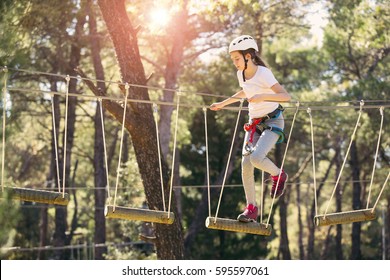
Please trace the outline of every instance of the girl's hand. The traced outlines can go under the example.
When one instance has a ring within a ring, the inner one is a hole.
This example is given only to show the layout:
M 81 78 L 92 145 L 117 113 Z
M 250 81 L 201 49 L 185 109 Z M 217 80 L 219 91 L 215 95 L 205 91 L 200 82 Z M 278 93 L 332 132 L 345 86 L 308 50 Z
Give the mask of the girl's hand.
M 214 103 L 210 105 L 210 110 L 216 111 L 221 110 L 224 106 L 219 102 L 215 103 Z
M 256 94 L 250 98 L 246 99 L 249 101 L 247 102 L 252 102 L 257 103 L 265 101 L 263 97 L 263 94 Z

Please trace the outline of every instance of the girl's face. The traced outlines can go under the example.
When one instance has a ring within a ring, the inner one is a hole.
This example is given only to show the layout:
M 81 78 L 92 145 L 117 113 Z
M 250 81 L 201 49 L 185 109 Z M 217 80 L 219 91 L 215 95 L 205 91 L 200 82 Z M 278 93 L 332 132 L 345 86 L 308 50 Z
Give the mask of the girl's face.
M 243 55 L 238 51 L 234 51 L 230 53 L 231 58 L 233 62 L 233 63 L 237 69 L 243 71 L 245 67 L 245 63 Z M 250 62 L 250 55 L 248 54 L 246 55 L 249 56 L 248 62 L 249 60 Z
M 238 70 L 243 70 L 245 66 L 245 62 L 242 54 L 238 51 L 234 51 L 230 53 L 231 59 L 233 63 Z

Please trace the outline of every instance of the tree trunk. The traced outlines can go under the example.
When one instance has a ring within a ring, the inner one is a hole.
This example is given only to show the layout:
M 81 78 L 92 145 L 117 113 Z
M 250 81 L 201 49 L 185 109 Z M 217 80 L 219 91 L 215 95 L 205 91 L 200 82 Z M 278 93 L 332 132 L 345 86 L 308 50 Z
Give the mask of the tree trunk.
M 300 185 L 300 181 L 299 177 L 298 177 L 294 184 L 296 189 L 297 194 L 297 198 L 298 216 L 298 220 L 299 234 L 298 238 L 299 252 L 299 258 L 302 260 L 306 259 L 305 258 L 305 253 L 303 241 L 303 236 L 304 232 L 302 220 L 301 207 L 301 198 Z
M 177 86 L 177 81 L 181 70 L 184 50 L 185 38 L 187 30 L 187 26 L 188 12 L 187 7 L 188 1 L 186 0 L 182 2 L 182 9 L 180 10 L 175 18 L 175 22 L 172 33 L 172 39 L 173 45 L 168 57 L 167 63 L 165 67 L 164 77 L 166 89 L 175 89 Z M 159 137 L 162 155 L 166 155 L 170 154 L 169 146 L 171 138 L 171 120 L 174 107 L 172 106 L 161 106 L 160 109 L 159 130 L 160 134 Z M 176 156 L 173 174 L 174 174 L 174 185 L 180 185 L 180 180 L 179 174 L 180 156 L 178 151 L 175 152 Z M 174 91 L 164 90 L 161 99 L 161 101 L 170 103 L 174 101 Z M 181 208 L 181 189 L 176 189 L 174 193 L 176 198 L 178 209 L 178 218 L 182 217 Z
M 308 237 L 307 254 L 307 259 L 311 260 L 314 259 L 315 255 L 314 249 L 315 241 L 315 233 L 314 216 L 320 213 L 315 213 L 315 205 L 314 198 L 313 200 L 310 212 L 307 216 L 307 223 L 309 231 Z M 333 166 L 335 163 L 339 154 L 336 149 L 336 152 L 334 156 L 330 162 L 328 166 L 324 176 L 321 181 L 321 183 L 318 187 L 315 194 L 319 199 L 321 192 L 321 191 L 324 185 L 324 183 L 327 179 Z M 338 147 L 338 145 L 335 145 L 335 147 Z
M 93 162 L 94 166 L 95 204 L 94 221 L 95 219 L 94 244 L 105 244 L 106 240 L 106 227 L 104 211 L 105 203 L 107 195 L 105 188 L 108 184 L 106 174 L 105 163 L 103 131 L 102 116 L 104 120 L 104 110 L 100 110 L 101 102 L 96 109 L 94 120 L 95 135 L 94 136 L 94 155 Z M 104 82 L 105 78 L 103 66 L 101 61 L 100 52 L 101 50 L 99 37 L 97 30 L 95 11 L 91 0 L 88 1 L 89 29 L 92 59 L 97 80 L 101 81 L 96 83 L 98 88 L 105 92 L 106 90 L 106 86 Z M 99 260 L 104 259 L 103 255 L 107 253 L 107 248 L 104 246 L 98 246 L 95 250 L 95 259 Z M 100 115 L 102 111 L 103 116 Z
M 383 239 L 382 243 L 383 242 L 382 246 L 384 251 L 383 254 L 383 258 L 387 260 L 390 259 L 390 196 L 387 196 L 387 204 L 383 206 L 385 213 L 384 212 L 385 217 L 383 223 L 384 223 L 383 228 L 383 233 L 384 237 L 381 239 Z
M 342 248 L 343 248 L 342 243 L 342 229 L 343 231 L 342 225 L 338 224 L 336 227 L 335 249 L 335 257 L 337 260 L 341 260 L 344 258 Z M 336 212 L 341 212 L 342 210 L 342 206 L 343 188 L 340 183 L 340 185 L 336 191 Z M 341 160 L 340 156 L 341 152 L 340 150 L 340 146 L 337 146 L 335 149 L 337 157 L 336 160 L 336 168 L 335 173 L 336 177 L 335 180 L 337 180 L 337 176 L 339 175 L 341 168 Z
M 56 165 L 58 149 L 57 151 L 56 148 L 54 138 L 58 139 L 58 134 L 60 118 L 59 97 L 60 96 L 54 95 L 52 100 L 53 104 L 54 112 L 51 113 L 54 115 L 54 123 L 52 122 L 51 145 L 51 151 L 50 168 L 49 173 L 47 177 L 47 182 L 50 182 L 48 187 L 53 191 L 58 191 L 58 177 Z M 42 204 L 41 215 L 41 219 L 39 227 L 40 229 L 40 247 L 43 247 L 47 245 L 48 237 L 48 207 Z M 57 86 L 56 79 L 52 79 L 50 82 L 50 87 L 51 91 L 56 92 L 57 90 Z M 45 251 L 38 251 L 38 259 L 45 259 Z M 54 130 L 57 133 L 54 136 Z
M 329 226 L 327 230 L 326 238 L 325 239 L 321 254 L 321 260 L 324 260 L 329 259 L 329 249 L 331 242 L 332 237 L 331 232 L 333 226 Z
M 74 140 L 77 98 L 75 97 L 68 97 L 68 118 L 65 129 L 67 130 L 67 139 L 62 139 L 64 144 L 66 140 L 66 146 L 65 156 L 66 160 L 65 173 L 65 177 L 61 179 L 65 181 L 65 190 L 69 185 L 70 175 L 71 157 Z M 67 228 L 67 208 L 63 206 L 56 206 L 55 218 L 56 224 L 53 239 L 53 245 L 60 247 L 65 245 L 69 245 L 71 240 L 67 238 L 66 234 Z M 69 69 L 73 69 L 79 65 L 81 54 L 81 47 L 75 42 L 71 47 L 70 56 Z M 81 38 L 85 21 L 86 20 L 83 7 L 82 7 L 79 12 L 75 29 L 75 36 L 74 34 L 75 41 Z M 55 251 L 55 259 L 69 259 L 69 251 Z M 77 79 L 71 79 L 69 83 L 69 92 L 73 93 L 77 92 Z M 60 169 L 61 177 L 62 175 L 62 169 Z M 64 159 L 62 157 L 62 165 Z
M 164 74 L 165 86 L 166 89 L 175 89 L 177 85 L 177 81 L 180 73 L 181 72 L 185 40 L 185 36 L 187 32 L 187 28 L 188 12 L 187 7 L 188 1 L 186 0 L 182 2 L 182 7 L 175 18 L 175 23 L 171 34 L 173 45 L 168 56 Z M 165 155 L 169 154 L 169 145 L 171 137 L 171 119 L 174 108 L 173 106 L 161 106 L 160 112 L 159 129 L 161 133 L 160 137 L 161 149 L 161 153 Z M 164 90 L 161 100 L 165 102 L 174 102 L 174 91 Z
M 358 151 L 357 149 L 356 140 L 353 140 L 351 147 L 351 157 L 350 162 L 352 170 L 353 190 L 353 198 L 352 204 L 353 210 L 361 209 L 361 193 L 360 174 L 360 170 L 358 158 Z M 353 223 L 352 228 L 352 234 L 351 239 L 352 237 L 351 260 L 357 260 L 362 258 L 360 244 L 361 246 L 361 223 Z
M 286 260 L 290 260 L 291 258 L 291 254 L 289 248 L 289 243 L 287 231 L 288 227 L 287 226 L 287 208 L 288 204 L 287 193 L 289 193 L 289 189 L 288 186 L 286 189 L 286 193 L 278 199 L 280 218 L 280 236 L 279 251 L 282 255 L 282 259 Z M 281 145 L 276 145 L 275 148 L 275 157 L 278 165 L 279 167 L 282 161 L 282 152 Z
M 150 143 L 156 143 L 156 137 L 152 109 L 150 104 L 140 103 L 132 103 L 126 106 L 127 113 L 124 126 L 130 133 L 142 179 L 149 208 L 157 210 L 162 210 L 162 198 L 160 192 L 161 185 L 160 183 L 158 153 L 156 145 Z M 127 15 L 124 3 L 124 0 L 113 1 L 105 0 L 99 0 L 98 3 L 105 21 L 115 49 L 121 73 L 122 81 L 133 84 L 146 85 L 146 79 L 142 63 L 140 59 L 136 35 L 136 31 L 133 27 Z M 160 259 L 182 259 L 184 255 L 183 239 L 180 219 L 175 219 L 174 225 L 155 224 L 157 257 Z M 141 100 L 149 100 L 147 88 L 130 87 L 128 91 L 129 98 Z M 114 116 L 118 121 L 122 122 L 123 110 L 118 110 L 118 106 L 110 102 L 103 102 L 106 107 Z M 164 161 L 163 168 L 164 186 L 167 186 L 168 178 L 166 163 Z M 177 212 L 174 206 L 169 210 L 175 211 L 177 217 Z M 169 196 L 167 189 L 165 197 Z

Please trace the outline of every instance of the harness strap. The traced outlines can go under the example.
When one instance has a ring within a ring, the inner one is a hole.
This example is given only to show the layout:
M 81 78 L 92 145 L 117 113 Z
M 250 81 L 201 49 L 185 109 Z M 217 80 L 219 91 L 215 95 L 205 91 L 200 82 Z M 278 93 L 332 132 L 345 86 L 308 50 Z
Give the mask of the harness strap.
M 245 124 L 244 126 L 244 130 L 248 132 L 250 131 L 249 142 L 251 143 L 253 142 L 253 138 L 254 134 L 255 133 L 257 129 L 257 125 L 258 125 L 264 121 L 264 119 L 262 118 L 255 118 L 257 119 L 252 119 L 250 122 Z
M 265 120 L 278 117 L 284 109 L 279 103 L 279 107 L 272 112 L 261 118 L 259 118 L 251 119 L 249 123 L 244 124 L 244 129 L 245 131 L 250 132 L 249 139 L 248 143 L 253 143 L 254 132 L 258 132 L 260 134 L 266 129 L 268 129 L 278 134 L 279 136 L 277 143 L 286 143 L 286 138 L 283 129 L 265 124 Z
M 257 133 L 261 134 L 263 131 L 267 129 L 270 130 L 279 135 L 279 138 L 277 142 L 276 142 L 277 144 L 282 143 L 286 143 L 286 138 L 283 129 L 280 128 L 275 126 L 270 126 L 266 124 L 263 122 L 264 123 L 260 123 L 256 128 Z

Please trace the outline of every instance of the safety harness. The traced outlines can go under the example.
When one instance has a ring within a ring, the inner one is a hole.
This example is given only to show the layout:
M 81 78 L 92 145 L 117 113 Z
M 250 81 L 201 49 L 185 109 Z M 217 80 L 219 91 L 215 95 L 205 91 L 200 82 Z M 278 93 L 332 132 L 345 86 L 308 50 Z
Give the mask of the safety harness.
M 280 104 L 279 107 L 272 112 L 261 118 L 255 118 L 250 120 L 250 122 L 245 124 L 244 126 L 244 130 L 250 133 L 248 141 L 246 143 L 244 148 L 246 152 L 243 154 L 244 156 L 253 153 L 254 149 L 253 145 L 253 141 L 254 133 L 256 132 L 261 135 L 263 131 L 267 129 L 270 130 L 279 135 L 279 139 L 278 139 L 277 143 L 286 143 L 286 138 L 282 128 L 280 128 L 275 126 L 271 126 L 265 123 L 266 120 L 276 118 L 279 116 L 284 109 Z

